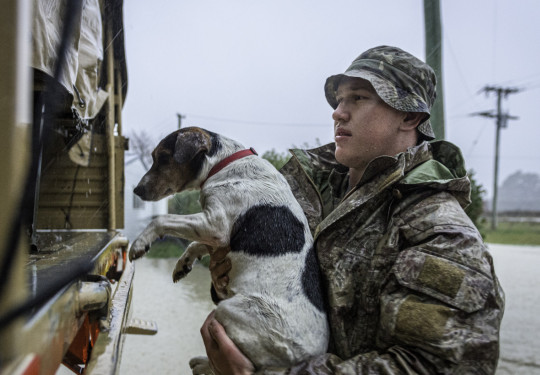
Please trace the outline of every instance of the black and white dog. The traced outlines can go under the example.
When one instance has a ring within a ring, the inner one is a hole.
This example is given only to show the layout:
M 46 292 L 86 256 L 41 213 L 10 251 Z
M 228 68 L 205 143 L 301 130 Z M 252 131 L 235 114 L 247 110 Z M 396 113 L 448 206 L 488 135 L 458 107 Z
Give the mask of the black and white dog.
M 216 308 L 215 317 L 225 328 L 228 335 L 257 368 L 269 366 L 289 366 L 315 355 L 325 353 L 330 335 L 325 313 L 318 265 L 307 220 L 284 177 L 267 161 L 257 156 L 251 148 L 246 150 L 238 142 L 200 128 L 192 127 L 178 130 L 164 138 L 152 153 L 153 165 L 133 191 L 144 200 L 155 201 L 181 191 L 200 188 L 201 213 L 190 215 L 164 215 L 153 220 L 132 245 L 129 259 L 135 259 L 145 255 L 154 240 L 164 235 L 175 236 L 193 241 L 178 261 L 173 274 L 175 282 L 188 274 L 194 261 L 217 248 L 230 246 L 229 257 L 232 263 L 226 295 Z M 199 363 L 203 366 L 211 373 L 208 363 Z

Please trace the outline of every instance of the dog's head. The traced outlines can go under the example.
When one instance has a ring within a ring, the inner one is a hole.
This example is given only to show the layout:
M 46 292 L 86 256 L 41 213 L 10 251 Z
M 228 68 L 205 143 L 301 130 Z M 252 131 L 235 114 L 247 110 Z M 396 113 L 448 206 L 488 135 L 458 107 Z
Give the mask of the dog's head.
M 195 180 L 201 170 L 206 156 L 212 149 L 215 135 L 203 129 L 194 127 L 188 127 L 176 131 L 170 134 L 161 141 L 152 153 L 153 164 L 150 169 L 143 177 L 133 192 L 142 199 L 149 201 L 156 201 L 175 193 L 198 186 Z

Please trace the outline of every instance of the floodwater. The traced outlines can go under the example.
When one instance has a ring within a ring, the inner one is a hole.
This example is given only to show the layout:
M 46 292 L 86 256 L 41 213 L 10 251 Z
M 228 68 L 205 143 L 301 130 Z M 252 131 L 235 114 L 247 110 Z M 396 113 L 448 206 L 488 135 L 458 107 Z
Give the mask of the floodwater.
M 144 336 L 128 335 L 125 342 L 120 371 L 120 375 L 145 374 L 191 374 L 188 364 L 190 358 L 205 354 L 199 330 L 206 317 L 213 307 L 209 294 L 210 278 L 208 270 L 197 264 L 191 273 L 177 284 L 172 283 L 171 273 L 176 263 L 176 259 L 143 259 L 136 261 L 132 316 L 157 322 L 159 332 L 154 336 Z M 490 244 L 489 248 L 493 256 L 497 273 L 506 295 L 506 308 L 501 330 L 501 353 L 497 375 L 515 374 L 540 375 L 540 316 L 537 311 L 540 304 L 539 281 L 540 247 L 499 245 Z
M 158 333 L 152 336 L 132 335 L 126 335 L 121 362 L 120 375 L 135 375 L 142 374 L 146 375 L 191 374 L 189 360 L 193 357 L 206 355 L 205 350 L 199 330 L 208 315 L 213 310 L 214 305 L 210 297 L 210 275 L 208 269 L 199 264 L 195 264 L 192 271 L 182 280 L 177 283 L 172 282 L 172 272 L 176 264 L 177 259 L 155 259 L 143 258 L 134 262 L 136 267 L 132 303 L 132 318 L 137 318 L 156 321 L 158 328 Z

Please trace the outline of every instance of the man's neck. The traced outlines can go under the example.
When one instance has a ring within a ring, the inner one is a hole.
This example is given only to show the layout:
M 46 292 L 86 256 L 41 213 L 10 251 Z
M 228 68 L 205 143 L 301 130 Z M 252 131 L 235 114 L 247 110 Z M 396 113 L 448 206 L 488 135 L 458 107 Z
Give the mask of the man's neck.
M 348 190 L 350 190 L 355 186 L 358 184 L 364 173 L 366 168 L 364 167 L 363 169 L 353 168 L 349 168 L 349 186 Z
M 409 132 L 396 143 L 392 149 L 387 150 L 387 152 L 378 156 L 389 155 L 396 155 L 402 152 L 405 152 L 408 148 L 413 147 L 418 143 L 418 136 L 416 132 Z M 349 190 L 355 187 L 360 181 L 368 166 L 371 161 L 364 164 L 349 168 Z

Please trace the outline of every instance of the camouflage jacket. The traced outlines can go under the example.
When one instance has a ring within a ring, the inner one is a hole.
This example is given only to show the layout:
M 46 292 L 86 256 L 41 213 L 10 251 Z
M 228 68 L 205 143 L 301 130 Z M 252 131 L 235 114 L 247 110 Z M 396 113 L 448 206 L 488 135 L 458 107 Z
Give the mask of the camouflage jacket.
M 282 170 L 307 215 L 313 232 L 327 296 L 331 338 L 328 353 L 288 369 L 264 369 L 263 374 L 491 374 L 495 372 L 499 354 L 499 329 L 504 307 L 504 296 L 494 272 L 492 260 L 477 230 L 463 210 L 469 202 L 470 186 L 459 149 L 448 142 L 440 141 L 431 143 L 426 142 L 394 157 L 379 157 L 371 162 L 358 185 L 347 192 L 348 182 L 347 169 L 335 161 L 333 144 L 310 150 L 294 150 L 292 158 Z

